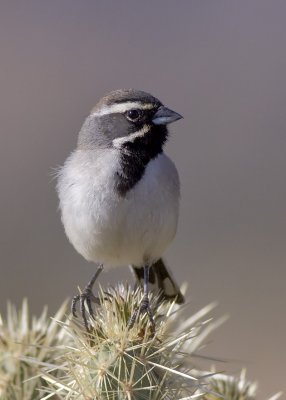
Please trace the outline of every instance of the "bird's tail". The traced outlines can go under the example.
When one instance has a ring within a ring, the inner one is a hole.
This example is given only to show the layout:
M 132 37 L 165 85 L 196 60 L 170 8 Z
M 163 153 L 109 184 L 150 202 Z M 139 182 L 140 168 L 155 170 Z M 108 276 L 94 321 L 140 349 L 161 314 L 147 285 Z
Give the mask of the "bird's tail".
M 151 266 L 149 272 L 149 283 L 157 290 L 161 293 L 163 298 L 171 301 L 174 300 L 178 304 L 182 304 L 184 301 L 184 297 L 179 288 L 167 268 L 163 260 L 161 258 Z M 141 284 L 143 284 L 144 276 L 144 268 L 140 267 L 130 266 L 137 280 Z

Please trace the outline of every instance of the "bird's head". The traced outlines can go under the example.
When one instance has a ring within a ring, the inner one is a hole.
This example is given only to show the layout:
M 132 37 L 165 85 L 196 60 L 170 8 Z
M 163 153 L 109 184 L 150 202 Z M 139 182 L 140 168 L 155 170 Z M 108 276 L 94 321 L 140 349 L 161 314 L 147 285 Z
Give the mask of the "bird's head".
M 148 147 L 152 151 L 156 151 L 163 146 L 168 134 L 166 126 L 170 123 L 182 118 L 182 116 L 166 107 L 156 98 L 145 92 L 133 89 L 120 89 L 109 93 L 101 99 L 91 111 L 82 128 L 79 135 L 78 147 L 83 148 L 90 149 L 103 147 L 108 148 L 116 148 L 129 150 L 133 148 L 138 149 Z

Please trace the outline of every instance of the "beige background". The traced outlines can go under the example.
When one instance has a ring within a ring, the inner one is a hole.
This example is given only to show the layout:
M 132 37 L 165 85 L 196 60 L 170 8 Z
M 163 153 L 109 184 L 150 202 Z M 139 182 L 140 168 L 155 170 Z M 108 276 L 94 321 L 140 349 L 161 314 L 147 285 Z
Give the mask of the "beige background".
M 1 86 L 0 111 L 1 130 L 0 143 L 0 247 L 1 267 L 0 298 L 2 311 L 8 298 L 19 304 L 23 296 L 28 296 L 33 310 L 38 313 L 47 302 L 53 312 L 63 299 L 74 294 L 78 284 L 84 286 L 93 271 L 93 266 L 86 263 L 67 242 L 60 221 L 51 170 L 63 161 L 75 145 L 77 133 L 88 111 L 101 96 L 113 88 L 133 87 L 149 91 L 186 118 L 173 126 L 167 150 L 176 163 L 180 173 L 182 185 L 181 219 L 178 234 L 167 255 L 179 282 L 189 281 L 190 313 L 216 299 L 220 305 L 215 315 L 230 314 L 231 318 L 211 339 L 203 354 L 227 359 L 229 363 L 218 366 L 232 374 L 247 366 L 249 377 L 260 380 L 260 399 L 285 387 L 286 353 L 285 347 L 286 327 L 285 308 L 286 262 L 286 190 L 285 186 L 286 150 L 286 2 L 277 0 L 230 1 L 226 0 L 194 1 L 190 0 L 126 1 L 67 0 L 35 1 L 2 0 L 0 4 L 0 82 Z M 127 268 L 104 273 L 100 282 L 113 284 L 119 279 L 131 279 Z

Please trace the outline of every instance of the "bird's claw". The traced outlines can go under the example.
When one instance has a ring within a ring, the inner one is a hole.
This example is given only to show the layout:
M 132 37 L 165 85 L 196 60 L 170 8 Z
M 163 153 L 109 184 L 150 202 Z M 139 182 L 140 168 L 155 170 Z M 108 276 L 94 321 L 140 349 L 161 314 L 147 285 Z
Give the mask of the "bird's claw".
M 98 298 L 94 296 L 93 292 L 92 291 L 93 286 L 97 278 L 103 269 L 103 264 L 99 265 L 97 271 L 84 289 L 82 293 L 73 297 L 71 307 L 72 316 L 77 317 L 76 310 L 76 306 L 79 301 L 80 307 L 80 312 L 82 316 L 85 328 L 89 333 L 89 326 L 86 315 L 86 310 L 85 305 L 86 305 L 89 313 L 92 318 L 94 319 L 94 314 L 91 303 L 92 301 L 95 303 L 100 304 L 100 302 Z
M 80 307 L 80 313 L 82 317 L 86 330 L 89 331 L 89 326 L 86 314 L 86 309 L 85 305 L 87 306 L 88 312 L 92 318 L 94 318 L 94 314 L 91 303 L 92 301 L 98 303 L 98 299 L 93 294 L 91 289 L 87 286 L 82 293 L 73 297 L 71 308 L 72 315 L 77 318 L 76 309 L 77 303 L 79 303 Z
M 152 313 L 148 296 L 144 295 L 139 307 L 136 308 L 129 319 L 127 326 L 129 330 L 133 327 L 136 321 L 140 315 L 141 314 L 144 312 L 146 312 L 148 316 L 151 326 L 151 331 L 154 332 L 155 332 L 155 324 Z

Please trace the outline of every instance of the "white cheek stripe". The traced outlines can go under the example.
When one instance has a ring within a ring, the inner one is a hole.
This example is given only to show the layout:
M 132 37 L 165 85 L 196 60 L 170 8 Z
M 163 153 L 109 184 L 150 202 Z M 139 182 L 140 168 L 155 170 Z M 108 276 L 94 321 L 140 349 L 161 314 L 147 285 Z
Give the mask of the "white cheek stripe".
M 152 125 L 145 124 L 140 130 L 133 133 L 127 136 L 117 138 L 112 141 L 114 147 L 119 148 L 123 145 L 122 144 L 129 142 L 133 142 L 136 138 L 141 137 L 142 137 L 150 130 L 151 126 Z
M 101 116 L 116 113 L 124 113 L 132 109 L 149 110 L 153 108 L 154 108 L 154 104 L 150 103 L 143 104 L 139 102 L 126 102 L 122 103 L 115 104 L 108 106 L 104 106 L 100 109 L 91 114 L 93 116 Z

